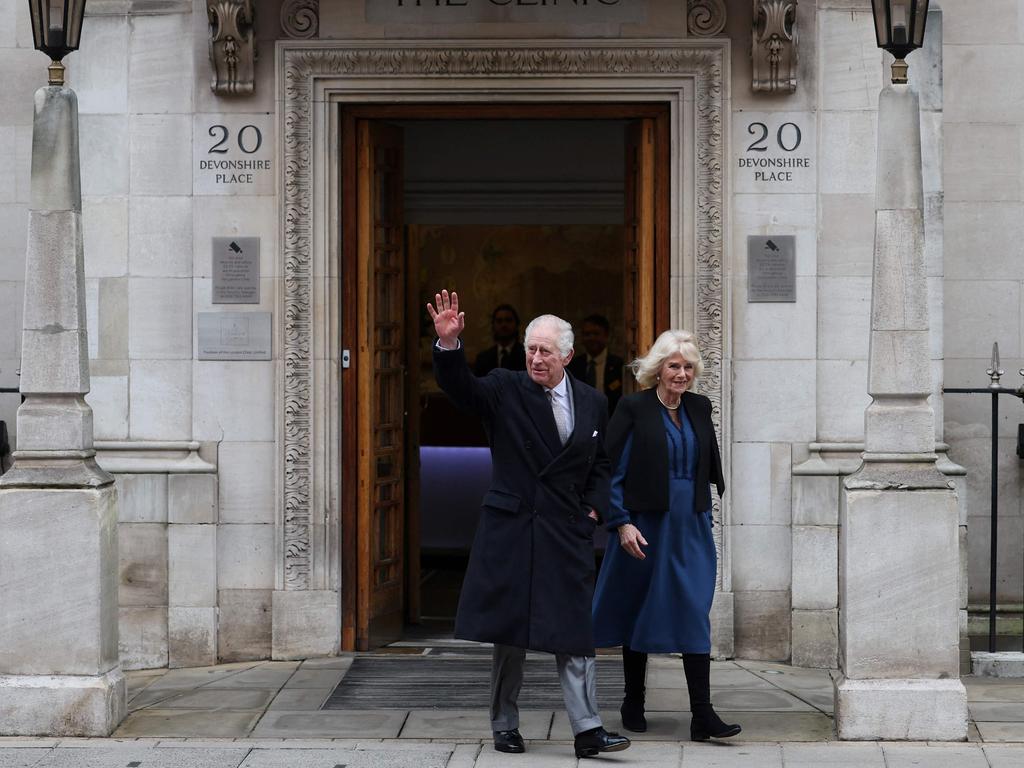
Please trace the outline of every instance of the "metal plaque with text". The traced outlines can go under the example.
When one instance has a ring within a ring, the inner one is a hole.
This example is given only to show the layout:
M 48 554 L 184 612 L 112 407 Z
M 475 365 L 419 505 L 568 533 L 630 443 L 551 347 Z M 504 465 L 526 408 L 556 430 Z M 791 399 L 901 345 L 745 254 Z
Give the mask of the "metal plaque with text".
M 272 353 L 272 312 L 199 312 L 197 317 L 198 335 L 198 360 L 270 360 Z
M 260 284 L 259 237 L 214 237 L 212 245 L 213 284 L 212 291 L 212 304 L 258 304 L 260 300 Z
M 775 236 L 747 236 L 748 252 L 748 303 L 761 302 L 796 302 L 795 247 L 795 235 L 779 235 Z

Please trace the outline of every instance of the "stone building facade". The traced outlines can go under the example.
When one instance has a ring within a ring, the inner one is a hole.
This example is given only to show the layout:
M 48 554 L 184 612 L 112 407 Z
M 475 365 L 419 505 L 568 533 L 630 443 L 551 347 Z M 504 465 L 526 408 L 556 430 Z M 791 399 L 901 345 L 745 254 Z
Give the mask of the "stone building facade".
M 345 189 L 342 179 L 343 105 L 498 105 L 632 104 L 665 105 L 665 280 L 668 322 L 697 331 L 709 366 L 700 388 L 714 400 L 730 482 L 726 499 L 716 511 L 721 558 L 714 624 L 717 654 L 835 667 L 838 642 L 838 525 L 841 480 L 857 468 L 863 444 L 871 290 L 877 102 L 888 66 L 875 44 L 869 0 L 618 0 L 526 3 L 317 0 L 89 0 L 80 51 L 65 60 L 79 98 L 93 407 L 100 464 L 119 478 L 121 655 L 126 668 L 205 665 L 220 661 L 330 654 L 357 645 L 355 567 L 344 450 L 354 432 L 342 350 L 358 346 L 345 335 Z M 988 426 L 986 399 L 939 394 L 942 386 L 983 386 L 992 341 L 999 342 L 1009 383 L 1024 362 L 1024 261 L 1019 254 L 1024 207 L 1024 86 L 1015 75 L 1024 52 L 1024 1 L 990 0 L 982 14 L 966 0 L 932 2 L 925 48 L 911 57 L 911 80 L 921 95 L 936 446 L 960 493 L 965 604 L 988 599 Z M 33 91 L 45 81 L 23 0 L 0 0 L 0 386 L 18 386 Z M 1001 603 L 1020 601 L 1022 521 L 1020 464 L 1015 452 L 1019 405 L 1012 404 L 1000 423 Z M 270 314 L 270 359 L 206 359 L 200 324 L 227 310 Z M 748 295 L 748 239 L 792 236 L 795 252 L 794 301 L 761 302 Z M 257 292 L 244 306 L 215 303 L 214 238 L 259 238 Z M 227 27 L 252 12 L 251 44 L 243 24 L 230 69 L 210 18 Z M 0 416 L 13 428 L 17 397 L 0 394 Z M 770 46 L 774 11 L 783 11 L 776 48 Z

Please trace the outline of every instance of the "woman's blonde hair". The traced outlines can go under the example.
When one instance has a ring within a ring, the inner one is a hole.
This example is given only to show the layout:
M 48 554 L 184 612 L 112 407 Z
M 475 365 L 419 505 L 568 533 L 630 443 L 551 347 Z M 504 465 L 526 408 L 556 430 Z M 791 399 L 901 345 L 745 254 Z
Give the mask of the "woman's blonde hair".
M 629 366 L 641 387 L 647 389 L 656 385 L 658 373 L 667 359 L 677 353 L 694 365 L 694 381 L 700 376 L 703 370 L 703 361 L 693 333 L 685 330 L 668 330 L 659 335 L 647 354 L 633 361 Z

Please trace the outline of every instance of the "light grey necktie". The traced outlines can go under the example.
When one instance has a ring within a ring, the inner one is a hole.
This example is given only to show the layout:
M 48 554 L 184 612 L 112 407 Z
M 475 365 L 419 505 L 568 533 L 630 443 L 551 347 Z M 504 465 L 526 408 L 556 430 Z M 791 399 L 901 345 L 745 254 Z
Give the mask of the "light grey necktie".
M 565 411 L 556 400 L 554 390 L 548 390 L 548 394 L 561 444 L 564 446 L 568 440 L 569 434 Z

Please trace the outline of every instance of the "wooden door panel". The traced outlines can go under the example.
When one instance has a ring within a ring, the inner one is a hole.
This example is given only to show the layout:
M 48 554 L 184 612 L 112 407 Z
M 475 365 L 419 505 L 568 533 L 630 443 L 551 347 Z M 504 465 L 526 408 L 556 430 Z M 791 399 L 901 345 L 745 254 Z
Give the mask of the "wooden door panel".
M 400 637 L 403 622 L 405 534 L 405 447 L 404 436 L 406 357 L 404 343 L 405 259 L 402 230 L 402 134 L 399 128 L 365 120 L 356 122 L 358 165 L 359 350 L 359 495 L 357 517 L 360 583 L 357 616 L 357 645 L 362 649 L 384 644 Z
M 626 360 L 632 360 L 646 352 L 654 340 L 657 309 L 655 305 L 655 148 L 655 120 L 650 117 L 631 122 L 627 128 L 625 152 L 625 232 L 624 255 L 624 304 Z M 628 377 L 627 388 L 634 384 L 632 377 Z

